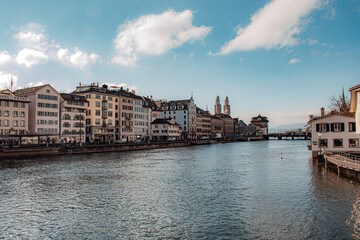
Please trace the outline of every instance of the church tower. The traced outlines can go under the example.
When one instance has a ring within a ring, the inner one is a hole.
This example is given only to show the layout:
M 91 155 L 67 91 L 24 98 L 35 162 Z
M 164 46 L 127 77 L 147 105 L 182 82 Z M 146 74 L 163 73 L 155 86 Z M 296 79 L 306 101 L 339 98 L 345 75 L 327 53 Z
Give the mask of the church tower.
M 214 110 L 215 114 L 221 114 L 221 108 L 220 99 L 218 95 L 216 98 L 215 107 L 214 105 Z
M 224 104 L 224 114 L 229 115 L 230 115 L 230 106 L 228 97 L 226 96 Z

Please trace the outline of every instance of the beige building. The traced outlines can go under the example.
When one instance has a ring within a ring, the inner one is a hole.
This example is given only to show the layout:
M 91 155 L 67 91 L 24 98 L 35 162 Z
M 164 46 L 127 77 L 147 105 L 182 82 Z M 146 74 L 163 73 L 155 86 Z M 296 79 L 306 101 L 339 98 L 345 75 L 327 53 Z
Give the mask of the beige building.
M 120 123 L 120 140 L 123 142 L 129 142 L 134 141 L 135 137 L 134 130 L 134 106 L 135 94 L 131 92 L 120 89 L 117 93 L 119 98 L 120 107 L 119 111 Z
M 196 131 L 197 137 L 198 139 L 203 138 L 211 138 L 211 114 L 207 111 L 205 111 L 197 107 L 196 122 Z
M 82 142 L 82 143 L 86 142 L 86 111 L 89 105 L 89 103 L 84 96 L 81 96 L 73 94 L 67 94 L 63 93 L 61 94 L 63 101 L 61 102 L 61 106 L 60 113 L 61 111 L 60 130 L 60 138 L 64 143 L 77 141 L 77 143 Z
M 222 134 L 223 138 L 230 138 L 234 137 L 234 122 L 230 115 L 224 114 L 216 114 L 215 116 L 222 120 L 223 126 L 223 132 Z
M 88 102 L 88 107 L 86 111 L 86 142 L 114 142 L 116 139 L 116 131 L 115 127 L 116 121 L 119 121 L 119 114 L 114 113 L 118 113 L 120 104 L 117 96 L 116 91 L 110 91 L 106 85 L 100 87 L 95 84 L 84 86 L 80 84 L 72 94 L 81 96 L 85 97 Z
M 224 125 L 223 120 L 219 117 L 215 115 L 212 115 L 211 118 L 211 130 L 212 138 L 221 138 L 223 137 L 224 129 Z
M 178 140 L 180 139 L 179 124 L 176 123 L 174 119 L 169 119 L 159 118 L 155 120 L 151 123 L 152 140 L 155 141 L 173 141 Z
M 59 137 L 59 117 L 60 119 L 59 109 L 61 98 L 60 94 L 49 84 L 40 86 L 16 90 L 14 93 L 17 97 L 26 97 L 30 100 L 29 107 L 29 134 L 34 135 L 42 135 L 42 140 L 51 140 L 58 141 Z
M 25 97 L 18 97 L 13 94 L 10 90 L 2 90 L 0 93 L 0 141 L 2 141 L 6 144 L 3 145 L 8 145 L 8 141 L 11 140 L 16 145 L 20 145 L 20 139 L 11 137 L 17 135 L 24 135 L 28 134 L 28 117 L 29 99 Z

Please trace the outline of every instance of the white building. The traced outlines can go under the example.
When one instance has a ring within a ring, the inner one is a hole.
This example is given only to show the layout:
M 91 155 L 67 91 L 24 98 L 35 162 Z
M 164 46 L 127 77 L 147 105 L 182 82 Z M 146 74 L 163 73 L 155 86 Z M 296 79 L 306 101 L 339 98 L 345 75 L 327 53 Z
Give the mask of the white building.
M 355 119 L 352 115 L 348 114 L 342 114 L 335 112 L 333 112 L 326 115 L 322 114 L 322 116 L 318 117 L 312 117 L 309 122 L 310 122 L 312 131 L 312 140 L 311 145 L 312 149 L 313 157 L 317 157 L 320 152 L 356 152 L 360 151 L 359 144 L 359 136 L 356 132 Z
M 152 140 L 157 141 L 173 141 L 178 140 L 180 139 L 179 124 L 176 123 L 174 119 L 169 119 L 159 118 L 155 120 L 151 123 Z
M 355 114 L 356 132 L 358 134 L 360 134 L 360 85 L 357 85 L 349 89 L 351 93 L 350 112 L 354 114 Z
M 150 134 L 149 113 L 150 108 L 148 106 L 142 97 L 139 96 L 135 96 L 134 101 L 134 130 L 135 138 L 145 140 L 149 138 Z
M 16 90 L 14 94 L 19 97 L 26 97 L 30 100 L 29 109 L 29 134 L 41 135 L 48 140 L 54 139 L 56 142 L 59 138 L 59 111 L 61 99 L 60 94 L 49 84 L 40 86 L 34 87 Z
M 89 103 L 84 96 L 81 96 L 72 94 L 68 94 L 62 93 L 61 95 L 63 100 L 61 103 L 60 137 L 63 142 L 69 142 L 76 141 L 77 143 L 82 142 L 82 143 L 86 142 L 86 111 L 89 106 Z
M 181 100 L 165 102 L 166 101 L 159 102 L 160 108 L 162 112 L 161 118 L 174 119 L 181 129 L 185 139 L 196 139 L 196 106 L 192 97 L 187 100 Z

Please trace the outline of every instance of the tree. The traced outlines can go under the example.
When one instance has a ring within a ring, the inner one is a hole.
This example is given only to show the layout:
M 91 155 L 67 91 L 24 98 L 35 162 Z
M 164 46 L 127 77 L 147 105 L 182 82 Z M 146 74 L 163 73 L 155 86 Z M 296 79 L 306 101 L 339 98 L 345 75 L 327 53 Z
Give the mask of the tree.
M 339 112 L 344 114 L 349 113 L 350 109 L 350 101 L 349 97 L 345 96 L 344 89 L 342 89 L 342 94 L 338 95 L 339 96 L 333 95 L 330 99 L 330 103 L 329 108 L 333 111 Z

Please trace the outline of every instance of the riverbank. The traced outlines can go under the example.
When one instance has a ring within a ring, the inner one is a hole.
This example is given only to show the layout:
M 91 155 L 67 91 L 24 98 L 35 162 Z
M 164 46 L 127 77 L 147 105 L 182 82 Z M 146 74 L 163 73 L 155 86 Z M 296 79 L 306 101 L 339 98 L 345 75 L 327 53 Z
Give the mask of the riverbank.
M 235 141 L 215 140 L 197 140 L 199 141 L 175 142 L 162 142 L 140 143 L 113 144 L 84 145 L 82 146 L 57 145 L 30 147 L 17 148 L 9 149 L 4 149 L 0 153 L 0 159 L 4 159 L 23 158 L 56 155 L 62 155 L 83 154 L 92 153 L 113 152 L 134 151 L 151 149 L 170 148 L 184 147 L 194 145 L 201 145 L 221 143 L 232 142 Z

